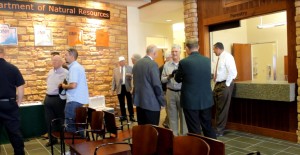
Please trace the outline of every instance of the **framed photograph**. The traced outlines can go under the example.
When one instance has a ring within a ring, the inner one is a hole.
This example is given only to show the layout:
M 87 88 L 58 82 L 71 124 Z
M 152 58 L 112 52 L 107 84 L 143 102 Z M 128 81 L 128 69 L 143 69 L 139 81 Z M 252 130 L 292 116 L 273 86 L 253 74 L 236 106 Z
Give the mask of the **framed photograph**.
M 18 41 L 17 28 L 15 27 L 10 27 L 9 24 L 0 24 L 0 45 L 18 45 Z
M 71 46 L 82 45 L 84 44 L 83 37 L 83 30 L 79 29 L 81 28 L 74 27 L 70 27 L 68 30 L 68 45 Z
M 107 30 L 102 29 L 98 29 L 97 31 L 96 29 L 96 46 L 110 47 L 109 46 L 109 35 L 107 31 Z
M 51 29 L 44 27 L 46 26 L 40 25 L 35 25 L 34 28 L 35 42 L 35 46 L 53 46 L 53 38 Z

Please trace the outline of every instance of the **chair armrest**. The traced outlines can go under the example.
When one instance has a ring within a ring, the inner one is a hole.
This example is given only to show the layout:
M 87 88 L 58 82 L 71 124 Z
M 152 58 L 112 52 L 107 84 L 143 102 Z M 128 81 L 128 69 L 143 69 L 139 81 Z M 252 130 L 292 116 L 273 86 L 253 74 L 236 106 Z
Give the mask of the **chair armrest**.
M 119 144 L 124 145 L 129 145 L 131 149 L 132 147 L 132 145 L 128 143 L 124 142 L 109 142 L 111 143 L 106 143 L 98 145 L 95 149 L 94 154 L 95 155 L 97 155 L 97 151 L 103 147 L 109 145 L 121 145 Z

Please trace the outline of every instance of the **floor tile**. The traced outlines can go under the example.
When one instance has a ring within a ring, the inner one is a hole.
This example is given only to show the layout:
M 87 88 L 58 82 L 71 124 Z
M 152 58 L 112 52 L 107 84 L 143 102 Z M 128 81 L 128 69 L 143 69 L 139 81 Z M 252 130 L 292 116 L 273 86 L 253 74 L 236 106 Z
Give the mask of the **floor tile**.
M 267 137 L 238 131 L 230 130 L 226 130 L 225 135 L 217 139 L 225 143 L 225 151 L 226 155 L 245 155 L 253 151 L 260 151 L 262 155 L 300 155 L 300 144 L 294 143 L 288 141 L 277 139 L 271 137 Z M 51 154 L 51 147 L 45 147 L 45 145 L 49 140 L 39 137 L 35 139 L 28 139 L 25 143 L 25 149 L 26 155 L 47 155 Z M 4 145 L 0 145 L 0 155 L 13 155 L 13 150 L 10 144 L 6 144 Z M 54 148 L 54 155 L 60 155 L 60 144 L 56 144 L 53 148 Z M 165 115 L 161 115 L 161 119 L 160 124 L 164 121 Z M 66 147 L 67 152 L 69 149 L 69 147 Z

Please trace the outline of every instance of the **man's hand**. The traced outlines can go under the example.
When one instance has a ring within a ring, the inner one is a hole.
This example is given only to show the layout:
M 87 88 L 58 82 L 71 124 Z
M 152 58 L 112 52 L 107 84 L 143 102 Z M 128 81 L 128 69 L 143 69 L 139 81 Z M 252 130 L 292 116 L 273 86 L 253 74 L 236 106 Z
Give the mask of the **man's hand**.
M 173 76 L 171 73 L 169 76 L 168 74 L 167 80 L 169 80 L 174 77 Z

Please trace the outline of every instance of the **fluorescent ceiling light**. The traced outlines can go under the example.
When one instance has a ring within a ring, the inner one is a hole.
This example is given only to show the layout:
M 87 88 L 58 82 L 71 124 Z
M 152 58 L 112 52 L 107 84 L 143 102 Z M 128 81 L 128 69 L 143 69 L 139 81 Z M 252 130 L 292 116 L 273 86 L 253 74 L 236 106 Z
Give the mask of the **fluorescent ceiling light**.
M 257 25 L 257 28 L 262 29 L 275 27 L 280 26 L 286 25 L 286 22 L 280 22 L 278 23 L 264 24 Z
M 171 22 L 173 20 L 167 19 L 166 22 Z
M 280 22 L 267 24 L 263 24 L 262 20 L 262 16 L 261 19 L 261 21 L 259 25 L 257 25 L 258 30 L 259 29 L 272 28 L 274 27 L 286 25 L 286 22 Z

